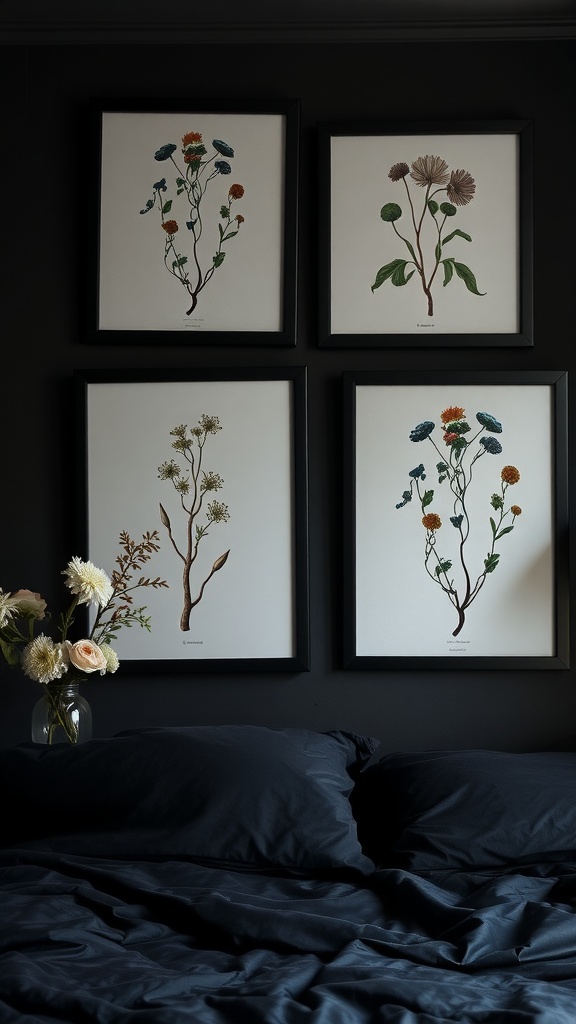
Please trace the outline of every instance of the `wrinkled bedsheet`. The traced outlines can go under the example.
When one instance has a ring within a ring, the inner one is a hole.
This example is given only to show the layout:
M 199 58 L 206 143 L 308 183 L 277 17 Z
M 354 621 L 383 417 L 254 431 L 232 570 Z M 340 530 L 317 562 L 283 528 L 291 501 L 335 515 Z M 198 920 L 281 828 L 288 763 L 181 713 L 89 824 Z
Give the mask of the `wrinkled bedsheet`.
M 137 863 L 23 850 L 4 850 L 0 855 L 0 1024 L 141 1024 L 361 1024 L 378 1021 L 393 1024 L 576 1024 L 576 864 L 529 865 L 517 870 L 472 872 L 437 871 L 418 875 L 394 868 L 380 870 L 362 881 L 298 878 L 236 872 L 179 861 Z

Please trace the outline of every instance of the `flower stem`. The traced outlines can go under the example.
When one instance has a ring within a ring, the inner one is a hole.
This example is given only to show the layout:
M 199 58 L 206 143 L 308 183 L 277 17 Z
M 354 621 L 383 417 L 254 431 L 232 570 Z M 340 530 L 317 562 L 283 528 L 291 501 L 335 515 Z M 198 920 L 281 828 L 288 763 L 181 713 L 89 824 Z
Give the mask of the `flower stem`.
M 54 734 L 59 724 L 63 729 L 69 742 L 76 745 L 78 738 L 77 730 L 73 724 L 62 711 L 60 699 L 61 695 L 59 689 L 56 694 L 51 690 L 49 686 L 45 686 L 45 696 L 50 706 L 51 710 L 48 720 L 48 736 L 47 740 L 48 744 L 52 744 L 54 739 Z

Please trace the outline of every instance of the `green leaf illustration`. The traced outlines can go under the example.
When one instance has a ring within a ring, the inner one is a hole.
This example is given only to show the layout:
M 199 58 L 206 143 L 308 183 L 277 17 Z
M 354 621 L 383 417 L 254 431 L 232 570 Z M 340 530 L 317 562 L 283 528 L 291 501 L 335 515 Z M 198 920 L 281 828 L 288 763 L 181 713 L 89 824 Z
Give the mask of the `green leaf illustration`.
M 452 233 L 447 236 L 442 241 L 442 245 L 446 245 L 450 241 L 456 236 L 458 236 L 470 242 L 472 241 L 471 236 L 464 232 L 459 229 L 455 229 Z
M 412 270 L 406 276 L 405 269 L 408 263 L 404 261 L 403 265 L 395 270 L 391 277 L 391 281 L 394 286 L 399 287 L 407 284 L 410 279 L 416 271 Z
M 444 288 L 452 279 L 453 275 L 453 262 L 449 259 L 441 261 L 444 269 L 444 277 L 443 284 Z
M 221 266 L 225 258 L 225 252 L 221 252 L 216 254 L 213 258 L 213 262 L 215 269 Z
M 188 262 L 188 258 L 185 256 L 181 256 L 176 260 L 172 262 L 172 266 L 173 268 L 177 267 L 182 266 Z
M 404 275 L 405 269 L 408 263 L 406 260 L 396 259 L 381 268 L 377 273 L 374 283 L 371 287 L 372 293 L 383 284 L 387 279 L 391 278 L 396 285 L 408 283 L 407 282 L 414 272 L 413 270 L 407 279 Z
M 466 265 L 454 261 L 454 268 L 457 274 L 464 283 L 469 291 L 479 296 L 487 294 L 479 292 L 475 276 L 471 270 Z
M 422 508 L 424 508 L 431 504 L 433 500 L 434 494 L 434 490 L 429 490 L 424 493 L 422 500 Z
M 499 539 L 503 536 L 509 533 L 513 530 L 514 526 L 508 526 L 501 530 L 495 538 L 495 541 Z
M 484 562 L 485 572 L 490 573 L 494 571 L 498 564 L 500 555 L 495 553 L 491 555 L 488 555 Z
M 439 563 L 436 568 L 435 571 L 436 576 L 440 576 L 442 574 L 447 572 L 452 566 L 452 560 L 444 560 Z
M 417 263 L 417 260 L 415 251 L 408 239 L 404 239 L 406 245 L 415 263 Z
M 162 215 L 166 214 L 167 213 L 171 211 L 173 201 L 171 200 L 167 200 L 165 204 L 163 204 L 162 209 Z

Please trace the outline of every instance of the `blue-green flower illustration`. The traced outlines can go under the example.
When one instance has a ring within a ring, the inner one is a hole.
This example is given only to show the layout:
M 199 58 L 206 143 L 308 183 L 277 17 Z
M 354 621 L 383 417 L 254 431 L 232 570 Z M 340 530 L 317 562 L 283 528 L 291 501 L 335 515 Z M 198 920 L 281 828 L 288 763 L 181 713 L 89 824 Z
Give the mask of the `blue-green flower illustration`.
M 475 417 L 481 425 L 491 432 L 496 433 L 502 433 L 502 424 L 494 417 L 492 415 L 485 412 L 478 412 Z
M 230 158 L 234 158 L 234 152 L 233 148 L 226 143 L 221 140 L 215 139 L 212 143 L 215 150 L 222 155 Z
M 432 421 L 424 421 L 415 427 L 410 433 L 410 440 L 417 442 L 426 439 L 434 429 L 435 425 Z
M 486 451 L 492 454 L 499 454 L 503 451 L 502 446 L 499 441 L 492 437 L 486 438 L 481 438 L 479 443 L 483 445 Z
M 154 157 L 157 161 L 165 161 L 169 159 L 178 147 L 174 144 L 167 144 L 162 146 L 155 152 Z

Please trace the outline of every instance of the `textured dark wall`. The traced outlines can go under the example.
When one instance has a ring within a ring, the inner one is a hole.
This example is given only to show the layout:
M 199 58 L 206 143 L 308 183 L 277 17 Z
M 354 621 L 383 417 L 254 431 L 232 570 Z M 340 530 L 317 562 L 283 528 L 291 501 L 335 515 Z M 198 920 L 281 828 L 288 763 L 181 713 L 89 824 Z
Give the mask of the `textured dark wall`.
M 140 725 L 232 722 L 352 729 L 379 735 L 385 748 L 487 746 L 511 749 L 560 743 L 575 730 L 576 690 L 573 671 L 356 672 L 340 669 L 341 573 L 341 372 L 354 369 L 572 369 L 574 358 L 574 208 L 575 126 L 573 112 L 575 54 L 573 41 L 332 43 L 205 46 L 153 45 L 6 46 L 1 53 L 5 83 L 3 92 L 2 465 L 0 587 L 38 589 L 55 605 L 59 593 L 59 574 L 71 555 L 75 523 L 74 421 L 72 375 L 74 368 L 201 367 L 215 364 L 210 347 L 92 346 L 82 342 L 81 289 L 87 253 L 81 235 L 94 199 L 87 187 L 87 137 L 83 105 L 94 97 L 196 97 L 287 97 L 301 99 L 299 330 L 296 348 L 262 350 L 220 349 L 216 360 L 223 365 L 307 365 L 309 377 L 310 560 L 312 661 L 309 673 L 167 676 L 118 676 L 94 680 L 85 691 L 92 704 L 97 736 Z M 529 349 L 405 350 L 319 350 L 316 325 L 317 193 L 316 122 L 383 118 L 450 120 L 526 118 L 534 122 L 535 154 L 535 346 Z M 39 695 L 36 683 L 0 668 L 0 744 L 27 740 L 31 707 Z

